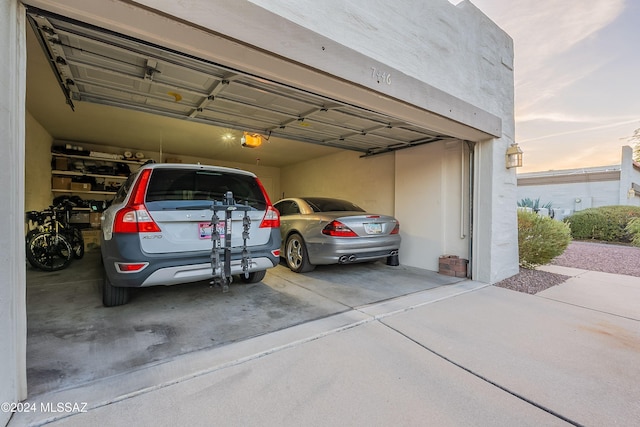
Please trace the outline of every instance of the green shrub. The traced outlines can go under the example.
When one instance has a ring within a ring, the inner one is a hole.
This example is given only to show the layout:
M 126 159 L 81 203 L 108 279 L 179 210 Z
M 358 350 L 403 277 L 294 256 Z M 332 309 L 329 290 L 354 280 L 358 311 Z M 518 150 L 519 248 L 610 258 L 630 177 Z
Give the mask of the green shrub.
M 538 215 L 539 214 L 518 210 L 518 232 L 519 254 L 519 262 L 522 267 L 530 268 L 547 263 L 564 252 L 571 240 L 570 228 L 568 224 Z
M 630 220 L 625 229 L 628 234 L 630 235 L 631 239 L 631 243 L 635 246 L 640 246 L 640 217 L 637 217 L 631 220 Z
M 585 240 L 593 239 L 602 241 L 627 243 L 631 241 L 633 237 L 627 229 L 627 225 L 632 219 L 640 217 L 640 207 L 619 205 L 585 209 L 563 219 L 563 221 L 569 224 L 571 230 L 571 234 L 574 239 Z

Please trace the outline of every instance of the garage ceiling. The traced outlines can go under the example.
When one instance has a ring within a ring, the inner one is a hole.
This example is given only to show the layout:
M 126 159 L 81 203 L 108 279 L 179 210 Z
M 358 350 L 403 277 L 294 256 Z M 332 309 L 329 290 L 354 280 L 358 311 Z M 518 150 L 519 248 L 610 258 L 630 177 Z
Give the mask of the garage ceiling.
M 385 115 L 327 98 L 183 54 L 41 11 L 30 11 L 28 17 L 41 48 L 38 54 L 33 39 L 29 45 L 28 92 L 27 107 L 41 124 L 57 139 L 86 141 L 131 148 L 251 163 L 259 156 L 264 158 L 264 165 L 281 166 L 345 149 L 368 155 L 377 154 L 449 138 Z M 268 142 L 258 149 L 241 148 L 239 141 L 242 131 L 262 134 Z M 56 81 L 65 98 L 56 95 L 55 108 L 50 100 L 42 97 Z M 48 62 L 50 66 L 35 62 L 34 55 Z M 40 90 L 44 80 L 50 83 L 47 90 Z

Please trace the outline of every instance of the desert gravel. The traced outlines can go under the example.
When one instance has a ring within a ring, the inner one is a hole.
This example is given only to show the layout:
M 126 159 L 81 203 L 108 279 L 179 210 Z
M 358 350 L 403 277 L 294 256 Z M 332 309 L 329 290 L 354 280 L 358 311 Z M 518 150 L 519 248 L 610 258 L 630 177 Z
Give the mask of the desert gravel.
M 572 241 L 563 254 L 552 260 L 549 264 L 574 268 L 640 277 L 640 247 L 594 242 Z M 558 285 L 567 280 L 568 276 L 542 271 L 521 268 L 519 273 L 513 276 L 495 284 L 497 286 L 525 293 L 534 294 L 550 287 Z

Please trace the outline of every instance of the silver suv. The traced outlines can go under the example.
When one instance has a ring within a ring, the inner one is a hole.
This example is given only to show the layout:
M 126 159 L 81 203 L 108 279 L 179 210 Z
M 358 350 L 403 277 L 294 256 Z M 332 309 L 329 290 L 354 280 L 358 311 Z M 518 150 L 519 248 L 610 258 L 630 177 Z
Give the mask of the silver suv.
M 211 235 L 218 236 L 231 255 L 225 270 L 249 283 L 261 281 L 267 270 L 278 265 L 281 240 L 279 214 L 272 205 L 261 183 L 253 173 L 236 169 L 190 164 L 149 164 L 143 166 L 126 180 L 105 212 L 102 219 L 101 250 L 105 274 L 103 289 L 103 305 L 114 306 L 125 304 L 129 298 L 129 288 L 168 285 L 212 279 L 216 270 L 212 267 L 222 252 L 213 249 L 221 245 Z M 219 223 L 214 217 L 214 206 L 227 203 L 232 194 L 233 202 L 239 207 L 216 213 Z M 230 231 L 230 245 L 225 242 L 225 233 Z M 227 216 L 231 219 L 230 229 L 225 222 Z

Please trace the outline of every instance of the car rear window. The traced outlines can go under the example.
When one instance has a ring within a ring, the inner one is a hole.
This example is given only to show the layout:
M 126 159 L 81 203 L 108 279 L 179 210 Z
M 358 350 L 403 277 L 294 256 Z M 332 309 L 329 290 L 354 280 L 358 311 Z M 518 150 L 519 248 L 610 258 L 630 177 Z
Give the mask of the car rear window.
M 235 202 L 239 204 L 247 204 L 255 209 L 262 210 L 266 209 L 266 202 L 261 189 L 254 177 L 241 174 L 203 170 L 175 169 L 163 169 L 155 169 L 151 175 L 146 195 L 146 202 L 206 200 L 224 202 L 225 196 L 228 191 L 232 191 Z
M 358 206 L 351 202 L 346 201 L 338 199 L 320 198 L 307 198 L 305 200 L 313 210 L 315 212 L 322 212 L 345 211 L 355 211 L 364 212 L 364 210 Z

